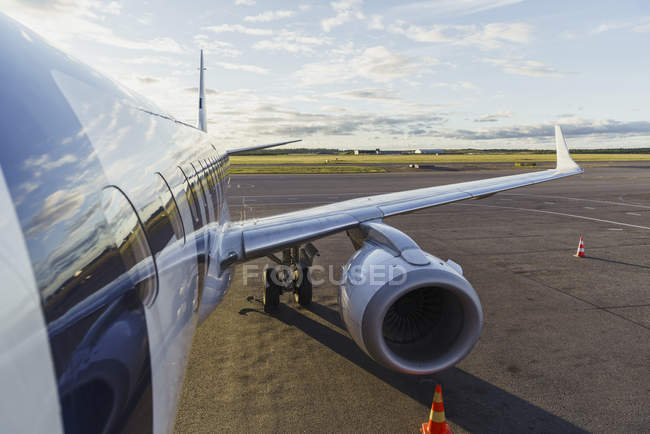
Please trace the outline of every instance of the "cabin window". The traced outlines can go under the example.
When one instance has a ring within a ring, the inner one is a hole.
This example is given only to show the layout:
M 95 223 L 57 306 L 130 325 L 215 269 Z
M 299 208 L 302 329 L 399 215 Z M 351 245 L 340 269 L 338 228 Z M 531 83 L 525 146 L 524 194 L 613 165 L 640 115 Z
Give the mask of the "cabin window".
M 194 184 L 197 185 L 198 183 L 198 189 L 200 189 L 204 213 L 206 218 L 205 221 L 213 221 L 211 214 L 209 210 L 210 206 L 209 205 L 209 200 L 205 191 L 206 190 L 204 186 L 205 179 L 201 175 L 201 174 L 197 169 L 195 163 L 189 163 L 194 171 L 195 176 L 195 180 Z
M 194 230 L 204 226 L 201 218 L 201 214 L 199 210 L 201 205 L 200 205 L 196 189 L 184 170 L 179 166 L 178 168 L 182 175 L 185 182 L 185 200 L 189 206 L 192 218 Z
M 159 243 L 163 246 L 172 241 L 177 240 L 181 240 L 185 243 L 185 233 L 183 223 L 179 209 L 172 191 L 167 181 L 162 174 L 158 173 L 155 174 L 158 184 L 158 197 L 160 201 L 160 207 L 152 214 L 155 218 L 150 229 L 146 223 L 145 223 L 149 236 L 152 241 L 152 245 L 157 243 L 153 240 L 159 236 L 154 236 L 153 231 L 159 235 L 160 239 Z M 158 250 L 153 246 L 154 256 Z
M 120 255 L 125 265 L 127 271 L 126 275 L 130 278 L 142 303 L 146 306 L 152 305 L 157 293 L 157 268 L 145 230 L 139 216 L 130 201 L 120 189 L 114 186 L 108 186 L 103 189 L 102 200 L 102 207 L 109 231 L 112 235 Z

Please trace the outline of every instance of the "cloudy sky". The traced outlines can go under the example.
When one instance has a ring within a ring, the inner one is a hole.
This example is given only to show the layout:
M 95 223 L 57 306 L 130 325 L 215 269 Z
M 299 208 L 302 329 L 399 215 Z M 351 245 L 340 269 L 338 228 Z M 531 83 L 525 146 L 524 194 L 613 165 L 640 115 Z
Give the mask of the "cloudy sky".
M 175 2 L 169 1 L 25 0 L 0 0 L 0 10 L 41 34 L 48 41 L 154 101 L 166 114 L 196 125 L 199 48 L 206 50 L 209 131 L 225 142 L 248 144 L 302 137 L 305 146 L 409 149 L 413 147 L 552 148 L 552 124 L 561 123 L 572 147 L 650 147 L 650 3 L 644 0 L 592 1 L 473 0 L 387 1 L 340 0 L 335 2 L 242 0 Z

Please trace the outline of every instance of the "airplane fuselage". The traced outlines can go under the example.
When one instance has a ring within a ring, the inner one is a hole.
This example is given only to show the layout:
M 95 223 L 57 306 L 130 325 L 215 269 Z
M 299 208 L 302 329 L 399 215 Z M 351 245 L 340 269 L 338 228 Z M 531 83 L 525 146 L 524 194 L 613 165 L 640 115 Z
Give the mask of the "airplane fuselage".
M 38 356 L 44 370 L 52 373 L 62 417 L 53 409 L 45 426 L 70 432 L 116 431 L 120 430 L 169 431 L 172 427 L 192 335 L 201 315 L 202 319 L 219 303 L 230 281 L 231 269 L 220 270 L 217 251 L 220 229 L 229 218 L 225 194 L 228 184 L 228 155 L 211 137 L 197 129 L 160 114 L 157 108 L 43 42 L 39 37 L 14 22 L 0 16 L 1 51 L 4 65 L 0 70 L 0 93 L 2 102 L 0 164 L 2 168 L 0 205 L 6 217 L 3 230 L 20 230 L 13 245 L 3 244 L 0 253 L 21 263 L 14 268 L 32 271 L 33 278 L 21 276 L 25 292 L 37 291 L 43 313 L 33 310 L 28 315 L 43 316 L 48 348 L 44 352 L 42 339 L 23 351 L 10 352 L 5 363 L 20 364 Z M 12 324 L 10 315 L 2 319 L 5 328 Z M 4 263 L 3 274 L 11 272 Z

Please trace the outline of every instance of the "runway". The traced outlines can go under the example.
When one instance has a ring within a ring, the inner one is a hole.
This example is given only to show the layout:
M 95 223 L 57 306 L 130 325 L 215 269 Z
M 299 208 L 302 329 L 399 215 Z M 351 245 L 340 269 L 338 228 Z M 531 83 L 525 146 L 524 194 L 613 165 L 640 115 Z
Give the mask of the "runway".
M 276 316 L 262 313 L 260 276 L 244 279 L 243 267 L 237 267 L 232 287 L 219 308 L 197 329 L 176 422 L 176 432 L 416 432 L 428 416 L 435 383 L 442 383 L 447 417 L 453 432 L 647 432 L 650 427 L 650 368 L 650 168 L 641 163 L 623 163 L 606 167 L 588 167 L 583 175 L 499 194 L 485 199 L 446 205 L 386 220 L 412 237 L 427 252 L 457 262 L 479 294 L 486 318 L 480 340 L 470 355 L 455 367 L 431 376 L 419 377 L 389 372 L 370 359 L 351 341 L 338 317 L 335 285 L 327 283 L 314 288 L 314 302 L 310 309 L 299 308 L 286 294 Z M 229 192 L 232 219 L 264 216 L 368 195 L 519 173 L 511 169 L 380 174 L 336 175 L 252 175 L 232 177 Z M 314 242 L 321 254 L 316 263 L 339 269 L 354 252 L 346 235 L 339 234 Z M 584 235 L 587 259 L 573 258 L 580 234 Z M 253 261 L 261 269 L 268 260 Z

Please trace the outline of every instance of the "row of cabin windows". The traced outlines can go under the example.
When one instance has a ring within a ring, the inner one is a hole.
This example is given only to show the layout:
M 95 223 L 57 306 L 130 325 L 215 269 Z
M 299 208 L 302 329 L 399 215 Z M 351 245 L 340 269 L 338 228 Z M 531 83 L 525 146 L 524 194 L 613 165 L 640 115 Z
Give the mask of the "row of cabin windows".
M 178 242 L 184 243 L 188 234 L 204 225 L 209 221 L 217 221 L 220 215 L 220 208 L 224 201 L 224 195 L 222 183 L 227 173 L 228 157 L 222 159 L 210 158 L 190 164 L 189 169 L 185 170 L 179 166 L 180 182 L 171 185 L 160 172 L 155 174 L 159 206 L 152 211 L 136 210 L 126 195 L 117 186 L 108 186 L 104 189 L 102 203 L 105 217 L 119 253 L 135 285 L 140 298 L 145 305 L 150 305 L 156 297 L 157 287 L 156 255 L 171 243 Z
M 221 215 L 224 198 L 223 181 L 227 174 L 227 167 L 228 161 L 227 157 L 219 159 L 215 157 L 211 157 L 190 163 L 190 167 L 184 170 L 179 166 L 179 170 L 185 180 L 186 191 L 185 195 L 192 215 L 192 228 L 195 230 L 210 222 L 218 221 Z
M 216 158 L 206 159 L 192 163 L 184 169 L 178 165 L 179 181 L 174 185 L 170 184 L 161 173 L 156 173 L 160 180 L 159 187 L 160 208 L 156 214 L 160 214 L 158 224 L 152 226 L 161 236 L 151 236 L 154 255 L 175 238 L 184 242 L 188 234 L 202 227 L 209 222 L 218 221 L 225 198 L 222 183 L 226 176 L 228 161 L 227 157 L 220 160 Z

